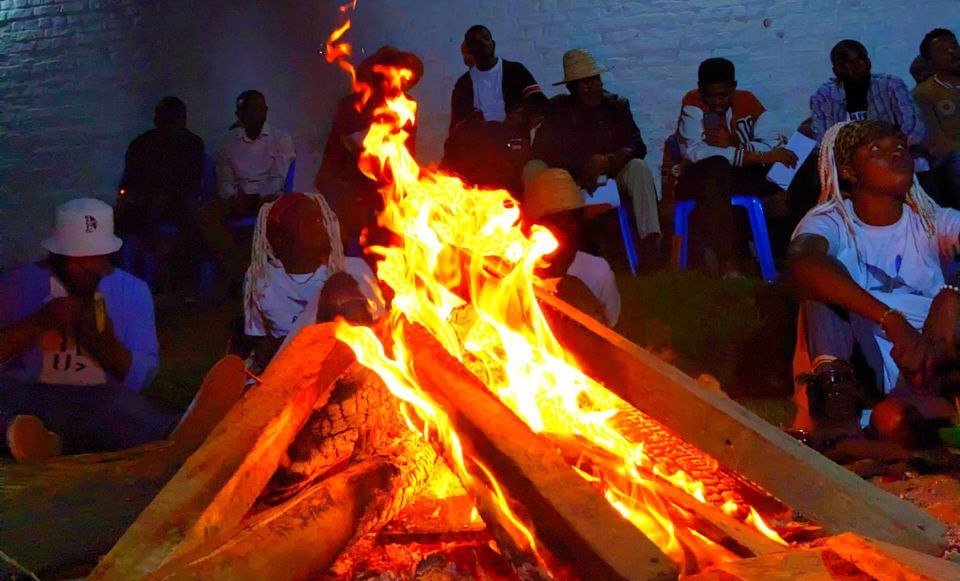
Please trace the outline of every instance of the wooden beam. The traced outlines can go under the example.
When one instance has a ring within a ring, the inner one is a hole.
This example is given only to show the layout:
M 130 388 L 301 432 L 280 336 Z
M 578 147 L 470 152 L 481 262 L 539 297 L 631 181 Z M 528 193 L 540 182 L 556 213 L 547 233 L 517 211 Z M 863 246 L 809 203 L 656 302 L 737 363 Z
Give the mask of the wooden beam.
M 825 546 L 879 581 L 955 581 L 960 579 L 960 565 L 946 560 L 880 541 L 862 537 L 851 532 L 826 539 Z
M 296 336 L 290 347 L 279 354 L 264 373 L 260 385 L 247 392 L 241 401 L 233 407 L 205 441 L 129 528 L 90 576 L 90 580 L 132 581 L 145 578 L 163 566 L 193 553 L 212 549 L 225 541 L 234 531 L 274 473 L 289 444 L 318 403 L 323 404 L 337 380 L 355 358 L 348 347 L 335 339 L 332 323 L 307 327 Z
M 939 554 L 945 545 L 945 526 L 923 510 L 874 486 L 810 449 L 721 394 L 712 392 L 675 368 L 547 293 L 538 293 L 538 299 L 560 343 L 570 351 L 584 371 L 627 402 L 664 425 L 687 442 L 758 484 L 791 507 L 834 533 L 852 531 L 930 554 Z
M 283 579 L 287 581 L 305 581 L 325 572 L 351 542 L 383 525 L 416 497 L 440 462 L 433 450 L 414 434 L 410 434 L 388 450 L 383 450 L 310 487 L 283 504 L 265 509 L 246 521 L 227 542 L 210 552 L 158 572 L 155 578 L 171 581 L 226 579 L 233 581 L 259 581 L 265 579 Z
M 549 563 L 559 562 L 562 568 L 570 568 L 576 578 L 599 580 L 652 580 L 677 578 L 678 568 L 653 543 L 615 511 L 594 488 L 573 471 L 554 447 L 531 431 L 521 420 L 491 395 L 483 384 L 447 352 L 422 326 L 410 325 L 405 330 L 405 337 L 412 352 L 417 355 L 414 361 L 415 374 L 421 386 L 448 414 L 463 444 L 465 458 L 477 458 L 491 470 L 509 499 L 520 512 L 522 520 L 530 525 L 539 547 L 550 555 Z

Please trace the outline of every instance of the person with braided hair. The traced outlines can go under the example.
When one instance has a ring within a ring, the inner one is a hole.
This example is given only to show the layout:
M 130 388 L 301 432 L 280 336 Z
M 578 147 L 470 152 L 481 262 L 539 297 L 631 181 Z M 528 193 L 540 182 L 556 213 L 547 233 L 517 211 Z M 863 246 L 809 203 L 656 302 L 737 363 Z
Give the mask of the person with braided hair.
M 264 369 L 285 339 L 293 335 L 304 325 L 343 316 L 357 323 L 371 322 L 383 313 L 384 303 L 373 272 L 363 259 L 344 256 L 338 219 L 322 195 L 313 193 L 291 193 L 261 206 L 255 226 L 250 266 L 247 271 L 244 289 L 244 333 L 253 339 L 253 368 L 257 371 Z
M 922 396 L 935 391 L 940 371 L 957 362 L 958 320 L 960 316 L 960 288 L 946 283 L 940 264 L 960 241 L 960 211 L 940 207 L 929 198 L 916 181 L 906 136 L 890 123 L 874 120 L 837 123 L 825 133 L 818 160 L 822 188 L 819 204 L 807 213 L 796 229 L 788 253 L 790 275 L 802 299 L 795 370 L 806 357 L 809 361 L 806 390 L 797 390 L 798 416 L 794 427 L 813 429 L 826 439 L 858 432 L 862 407 L 869 399 L 858 385 L 850 360 L 856 344 L 876 377 L 876 398 L 887 396 L 912 401 L 926 417 L 945 414 L 942 399 Z M 882 401 L 874 410 L 891 404 Z

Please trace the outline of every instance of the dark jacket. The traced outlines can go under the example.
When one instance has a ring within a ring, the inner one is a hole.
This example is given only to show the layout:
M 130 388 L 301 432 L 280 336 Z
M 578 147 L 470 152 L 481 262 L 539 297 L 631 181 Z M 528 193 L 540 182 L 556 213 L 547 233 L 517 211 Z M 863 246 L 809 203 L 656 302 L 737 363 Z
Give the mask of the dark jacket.
M 522 63 L 501 59 L 503 68 L 502 85 L 505 109 L 508 113 L 518 107 L 522 107 L 524 111 L 524 117 L 528 118 L 546 105 L 547 101 L 535 79 Z M 471 77 L 468 70 L 457 81 L 453 91 L 451 103 L 451 119 L 449 128 L 450 132 L 474 112 L 474 97 Z
M 550 100 L 546 117 L 535 138 L 532 150 L 532 157 L 546 162 L 549 166 L 566 169 L 582 185 L 587 185 L 582 182 L 584 166 L 588 158 L 595 154 L 608 154 L 627 149 L 632 158 L 644 159 L 647 151 L 640 130 L 634 121 L 628 100 L 605 91 L 600 105 L 594 108 L 582 105 L 571 95 L 558 95 Z

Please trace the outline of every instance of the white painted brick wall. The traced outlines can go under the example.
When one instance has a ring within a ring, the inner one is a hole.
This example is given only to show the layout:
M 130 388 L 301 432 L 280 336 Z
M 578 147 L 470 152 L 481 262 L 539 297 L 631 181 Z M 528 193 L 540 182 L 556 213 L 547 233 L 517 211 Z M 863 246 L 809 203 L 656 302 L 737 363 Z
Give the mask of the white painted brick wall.
M 126 145 L 138 133 L 149 128 L 153 104 L 164 94 L 177 94 L 187 102 L 191 126 L 210 146 L 233 119 L 233 98 L 245 88 L 259 88 L 267 94 L 271 122 L 292 132 L 299 153 L 297 187 L 308 187 L 316 170 L 335 101 L 347 87 L 343 74 L 324 64 L 318 49 L 336 21 L 334 0 L 204 0 L 0 0 L 0 265 L 35 255 L 56 203 L 81 194 L 112 199 Z M 960 0 L 700 0 L 513 0 L 485 1 L 361 0 L 349 37 L 359 49 L 371 51 L 386 43 L 419 53 L 425 62 L 425 77 L 413 93 L 420 102 L 419 156 L 425 163 L 438 160 L 448 124 L 450 91 L 464 70 L 458 49 L 465 29 L 476 22 L 491 28 L 501 56 L 526 63 L 549 96 L 565 89 L 549 85 L 562 77 L 561 56 L 565 49 L 579 46 L 591 50 L 599 60 L 616 68 L 605 76 L 605 87 L 628 98 L 650 149 L 649 164 L 658 167 L 663 138 L 674 129 L 681 94 L 695 85 L 696 66 L 705 58 L 722 55 L 736 62 L 741 87 L 755 92 L 770 111 L 775 126 L 788 133 L 807 116 L 808 97 L 830 74 L 828 50 L 844 36 L 861 40 L 871 52 L 875 70 L 901 75 L 912 85 L 907 69 L 925 32 L 939 25 L 960 29 Z

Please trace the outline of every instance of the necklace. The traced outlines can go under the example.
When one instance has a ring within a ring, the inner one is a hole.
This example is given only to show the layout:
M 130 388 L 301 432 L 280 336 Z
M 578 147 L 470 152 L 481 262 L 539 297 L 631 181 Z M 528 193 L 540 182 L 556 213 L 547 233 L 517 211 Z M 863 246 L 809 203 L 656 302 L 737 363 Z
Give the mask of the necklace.
M 291 281 L 298 285 L 304 285 L 310 282 L 316 276 L 320 269 L 317 269 L 304 279 L 302 280 L 298 280 L 297 276 L 305 276 L 302 274 L 297 275 L 289 273 L 285 271 L 284 272 Z

